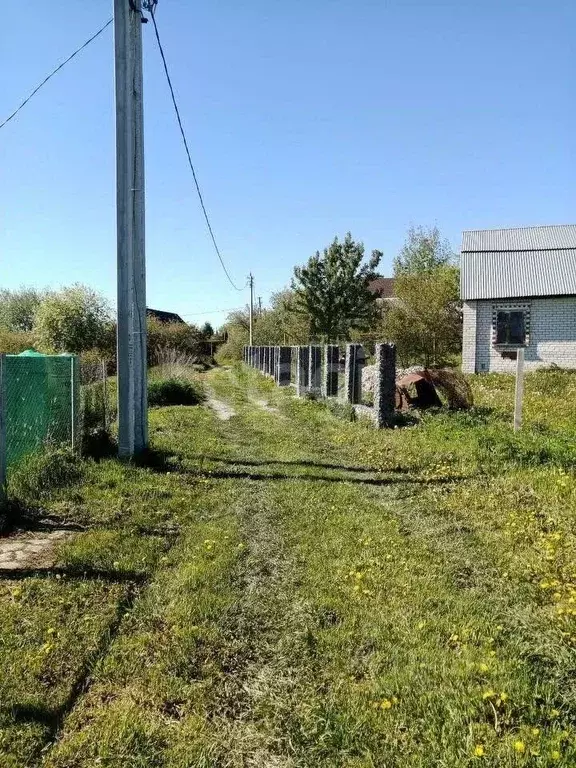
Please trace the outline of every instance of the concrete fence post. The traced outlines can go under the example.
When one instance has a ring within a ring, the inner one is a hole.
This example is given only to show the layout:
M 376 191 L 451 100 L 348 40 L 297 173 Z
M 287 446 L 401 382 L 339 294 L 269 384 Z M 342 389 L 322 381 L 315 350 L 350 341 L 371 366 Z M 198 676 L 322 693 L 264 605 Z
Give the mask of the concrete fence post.
M 376 344 L 375 352 L 376 362 L 376 373 L 374 391 L 374 411 L 376 424 L 378 428 L 389 426 L 393 423 L 395 409 L 396 387 L 396 348 L 394 344 L 386 343 Z
M 280 347 L 275 345 L 274 350 L 274 360 L 273 377 L 276 384 L 278 384 L 279 380 L 279 367 Z
M 322 347 L 314 344 L 309 347 L 309 389 L 316 394 L 320 394 L 321 390 L 322 370 Z
M 291 364 L 292 348 L 288 346 L 282 346 L 278 348 L 279 354 L 278 360 L 277 381 L 278 386 L 290 386 L 291 370 Z
M 309 346 L 298 346 L 297 349 L 296 386 L 297 396 L 303 396 L 307 390 L 309 385 Z
M 322 393 L 324 397 L 337 396 L 338 392 L 339 353 L 339 347 L 336 345 L 325 345 L 324 350 L 324 360 L 322 386 Z
M 274 362 L 274 347 L 270 346 L 268 346 L 268 362 L 267 373 L 269 376 L 273 376 Z
M 353 404 L 361 402 L 362 390 L 362 367 L 365 359 L 362 345 L 358 344 L 346 344 L 346 351 L 345 374 L 345 391 L 344 396 L 346 401 Z

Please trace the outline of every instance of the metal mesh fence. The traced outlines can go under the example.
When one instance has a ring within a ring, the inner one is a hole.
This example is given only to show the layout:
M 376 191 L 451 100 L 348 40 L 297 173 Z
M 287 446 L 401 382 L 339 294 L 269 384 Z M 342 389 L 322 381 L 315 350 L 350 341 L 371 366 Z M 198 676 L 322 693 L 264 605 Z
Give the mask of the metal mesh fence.
M 60 356 L 26 355 L 21 356 L 5 355 L 2 360 L 0 385 L 2 390 L 3 428 L 0 438 L 0 449 L 3 453 L 3 465 L 8 468 L 25 456 L 45 444 L 68 444 L 76 448 L 80 435 L 80 391 L 78 360 L 76 356 L 64 355 Z

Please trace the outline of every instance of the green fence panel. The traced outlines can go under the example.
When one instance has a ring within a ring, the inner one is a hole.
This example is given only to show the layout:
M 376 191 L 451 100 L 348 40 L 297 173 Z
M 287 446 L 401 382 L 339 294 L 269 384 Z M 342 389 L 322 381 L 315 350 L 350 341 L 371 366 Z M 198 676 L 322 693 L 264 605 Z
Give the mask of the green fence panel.
M 69 355 L 49 356 L 25 353 L 17 356 L 5 355 L 4 371 L 6 463 L 8 467 L 45 444 L 69 444 L 76 447 L 79 439 L 79 370 L 77 357 Z

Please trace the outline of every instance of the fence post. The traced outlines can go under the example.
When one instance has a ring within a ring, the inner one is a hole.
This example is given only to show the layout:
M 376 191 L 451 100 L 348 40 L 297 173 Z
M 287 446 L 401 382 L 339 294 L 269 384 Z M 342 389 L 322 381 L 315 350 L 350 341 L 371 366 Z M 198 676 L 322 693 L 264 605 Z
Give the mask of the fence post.
M 101 362 L 102 378 L 103 402 L 103 423 L 104 431 L 106 432 L 108 428 L 108 412 L 107 389 L 107 366 L 106 362 L 103 358 Z
M 376 361 L 376 373 L 374 389 L 374 409 L 376 425 L 379 429 L 392 423 L 395 410 L 396 384 L 396 348 L 394 344 L 382 343 L 376 345 L 375 353 Z
M 338 393 L 338 379 L 339 357 L 339 347 L 336 345 L 325 345 L 324 350 L 324 362 L 322 388 L 322 394 L 326 397 L 336 396 Z
M 361 369 L 364 359 L 362 345 L 358 344 L 346 344 L 346 351 L 345 374 L 345 391 L 344 396 L 346 401 L 353 404 L 361 402 L 361 390 L 362 386 L 361 377 Z
M 516 380 L 515 385 L 515 399 L 514 422 L 514 433 L 520 430 L 522 423 L 522 408 L 523 400 L 524 378 L 524 367 L 525 351 L 523 347 L 517 350 Z
M 310 391 L 319 394 L 321 390 L 322 364 L 321 355 L 321 347 L 317 345 L 311 345 L 309 348 L 309 387 Z
M 302 396 L 307 390 L 309 382 L 309 347 L 305 346 L 297 346 L 297 353 L 296 385 L 297 396 Z
M 74 355 L 71 355 L 70 360 L 71 364 L 70 373 L 70 388 L 71 410 L 71 448 L 74 453 L 76 446 L 76 414 L 75 391 L 75 359 Z
M 6 375 L 5 356 L 3 352 L 0 356 L 0 502 L 4 501 L 6 497 L 7 457 L 6 428 L 6 416 L 7 412 L 6 403 L 6 383 L 5 379 Z
M 290 386 L 291 370 L 291 362 L 292 348 L 288 346 L 282 346 L 278 348 L 279 350 L 278 365 L 277 382 L 278 386 Z

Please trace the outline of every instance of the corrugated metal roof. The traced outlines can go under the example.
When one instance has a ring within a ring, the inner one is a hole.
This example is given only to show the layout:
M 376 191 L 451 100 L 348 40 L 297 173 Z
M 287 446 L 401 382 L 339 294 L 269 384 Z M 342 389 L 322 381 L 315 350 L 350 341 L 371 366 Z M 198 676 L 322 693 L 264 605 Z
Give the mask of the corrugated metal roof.
M 529 296 L 576 295 L 576 225 L 533 227 L 519 229 L 470 231 L 463 233 L 461 261 L 461 296 L 463 300 L 502 298 L 515 298 Z
M 474 251 L 510 251 L 533 250 L 564 248 L 576 248 L 576 225 L 552 225 L 548 226 L 527 227 L 512 229 L 479 230 L 463 231 L 461 252 Z

